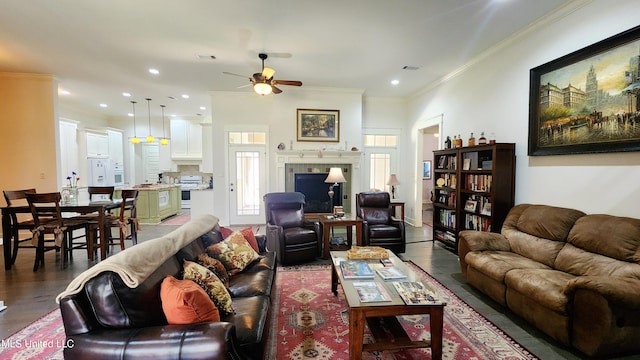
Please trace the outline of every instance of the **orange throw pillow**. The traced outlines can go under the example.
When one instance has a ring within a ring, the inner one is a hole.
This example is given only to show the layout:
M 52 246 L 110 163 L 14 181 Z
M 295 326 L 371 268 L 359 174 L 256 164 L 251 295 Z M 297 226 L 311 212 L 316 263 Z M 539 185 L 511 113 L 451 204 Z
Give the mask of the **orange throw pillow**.
M 258 253 L 260 252 L 256 237 L 251 227 L 248 227 L 241 230 L 240 231 L 245 238 L 253 249 Z M 227 239 L 233 232 L 235 230 L 228 228 L 220 226 L 220 231 L 223 239 Z
M 169 275 L 162 281 L 160 294 L 162 303 L 163 310 L 169 324 L 189 324 L 203 322 L 216 322 L 220 321 L 219 311 L 213 302 L 204 290 L 197 284 L 190 280 L 179 280 Z

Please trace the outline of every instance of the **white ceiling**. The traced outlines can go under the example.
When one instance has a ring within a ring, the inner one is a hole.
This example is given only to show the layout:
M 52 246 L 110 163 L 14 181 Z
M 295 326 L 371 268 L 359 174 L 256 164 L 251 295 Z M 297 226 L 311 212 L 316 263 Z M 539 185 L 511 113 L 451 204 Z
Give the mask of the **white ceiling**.
M 407 97 L 459 68 L 474 57 L 571 0 L 332 0 L 318 1 L 296 0 L 182 0 L 178 1 L 156 0 L 0 0 L 0 71 L 53 74 L 59 80 L 59 87 L 71 93 L 59 97 L 62 106 L 106 116 L 124 116 L 131 111 L 130 99 L 138 101 L 137 113 L 147 115 L 145 98 L 151 98 L 152 116 L 160 115 L 160 104 L 167 104 L 166 113 L 183 116 L 210 115 L 210 98 L 207 91 L 252 91 L 250 87 L 237 88 L 249 83 L 248 77 L 262 68 L 257 53 L 287 53 L 290 57 L 269 57 L 265 63 L 276 70 L 275 79 L 301 80 L 304 87 L 324 87 L 362 89 L 366 96 Z M 290 86 L 281 86 L 283 96 L 300 89 Z M 222 74 L 223 71 L 246 75 L 248 79 Z M 147 70 L 153 67 L 160 71 L 159 75 L 150 75 Z M 394 78 L 401 82 L 396 86 L 389 84 Z M 131 92 L 132 98 L 122 97 L 123 92 Z M 190 100 L 181 99 L 181 94 L 190 94 Z M 419 68 L 415 70 L 402 70 L 406 66 Z M 99 108 L 100 103 L 108 104 L 108 108 Z

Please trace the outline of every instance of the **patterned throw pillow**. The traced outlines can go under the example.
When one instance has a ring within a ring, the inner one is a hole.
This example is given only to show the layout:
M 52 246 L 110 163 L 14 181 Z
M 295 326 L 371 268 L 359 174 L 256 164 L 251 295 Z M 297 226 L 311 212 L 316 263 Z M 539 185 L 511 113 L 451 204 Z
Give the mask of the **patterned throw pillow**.
M 229 286 L 229 282 L 230 278 L 226 269 L 223 263 L 205 253 L 203 253 L 198 255 L 196 262 L 201 265 L 212 271 L 222 282 L 227 289 Z
M 256 252 L 260 251 L 255 235 L 251 227 L 246 228 L 239 230 L 251 246 Z M 220 229 L 220 233 L 224 239 L 228 238 L 232 234 L 234 230 L 232 229 L 221 226 Z M 206 248 L 208 246 L 208 245 L 204 247 Z
M 163 311 L 169 324 L 189 324 L 203 322 L 216 322 L 220 321 L 220 316 L 218 310 L 208 295 L 202 288 L 192 281 L 188 280 L 179 280 L 169 275 L 162 281 L 160 294 L 161 298 Z
M 232 314 L 236 312 L 232 306 L 232 300 L 230 295 L 223 283 L 220 280 L 214 273 L 205 267 L 194 262 L 185 260 L 184 263 L 184 273 L 183 278 L 194 281 L 194 282 L 202 287 L 209 296 L 220 311 L 224 314 Z
M 234 231 L 229 237 L 220 243 L 209 246 L 206 250 L 209 255 L 221 261 L 227 270 L 230 276 L 232 276 L 242 271 L 248 265 L 260 257 L 250 245 L 240 231 Z

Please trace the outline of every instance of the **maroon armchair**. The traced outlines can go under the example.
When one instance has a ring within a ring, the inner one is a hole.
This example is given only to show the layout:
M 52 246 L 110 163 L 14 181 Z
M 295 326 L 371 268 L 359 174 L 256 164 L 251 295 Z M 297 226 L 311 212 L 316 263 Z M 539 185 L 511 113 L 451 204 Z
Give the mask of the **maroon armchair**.
M 405 225 L 403 221 L 392 216 L 392 209 L 390 205 L 390 195 L 386 192 L 364 192 L 356 194 L 356 209 L 357 217 L 363 219 L 363 237 L 362 241 L 364 246 L 379 246 L 390 250 L 396 253 L 404 253 L 406 248 L 405 231 Z
M 305 203 L 304 194 L 297 192 L 275 192 L 264 195 L 267 235 L 267 247 L 271 250 L 276 250 L 278 261 L 284 265 L 314 261 L 319 254 L 322 237 L 322 231 L 320 223 L 305 220 L 303 207 Z

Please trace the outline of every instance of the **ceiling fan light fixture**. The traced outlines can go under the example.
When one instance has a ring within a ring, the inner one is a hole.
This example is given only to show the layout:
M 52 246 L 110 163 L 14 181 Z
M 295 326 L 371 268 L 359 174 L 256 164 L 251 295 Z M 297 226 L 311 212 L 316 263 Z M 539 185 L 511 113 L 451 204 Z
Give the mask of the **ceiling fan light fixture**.
M 271 94 L 273 90 L 270 84 L 261 82 L 259 83 L 254 84 L 254 90 L 257 94 L 262 95 L 267 95 Z
M 264 67 L 262 72 L 262 76 L 266 79 L 270 79 L 274 76 L 275 72 L 275 70 L 271 68 L 267 67 Z

